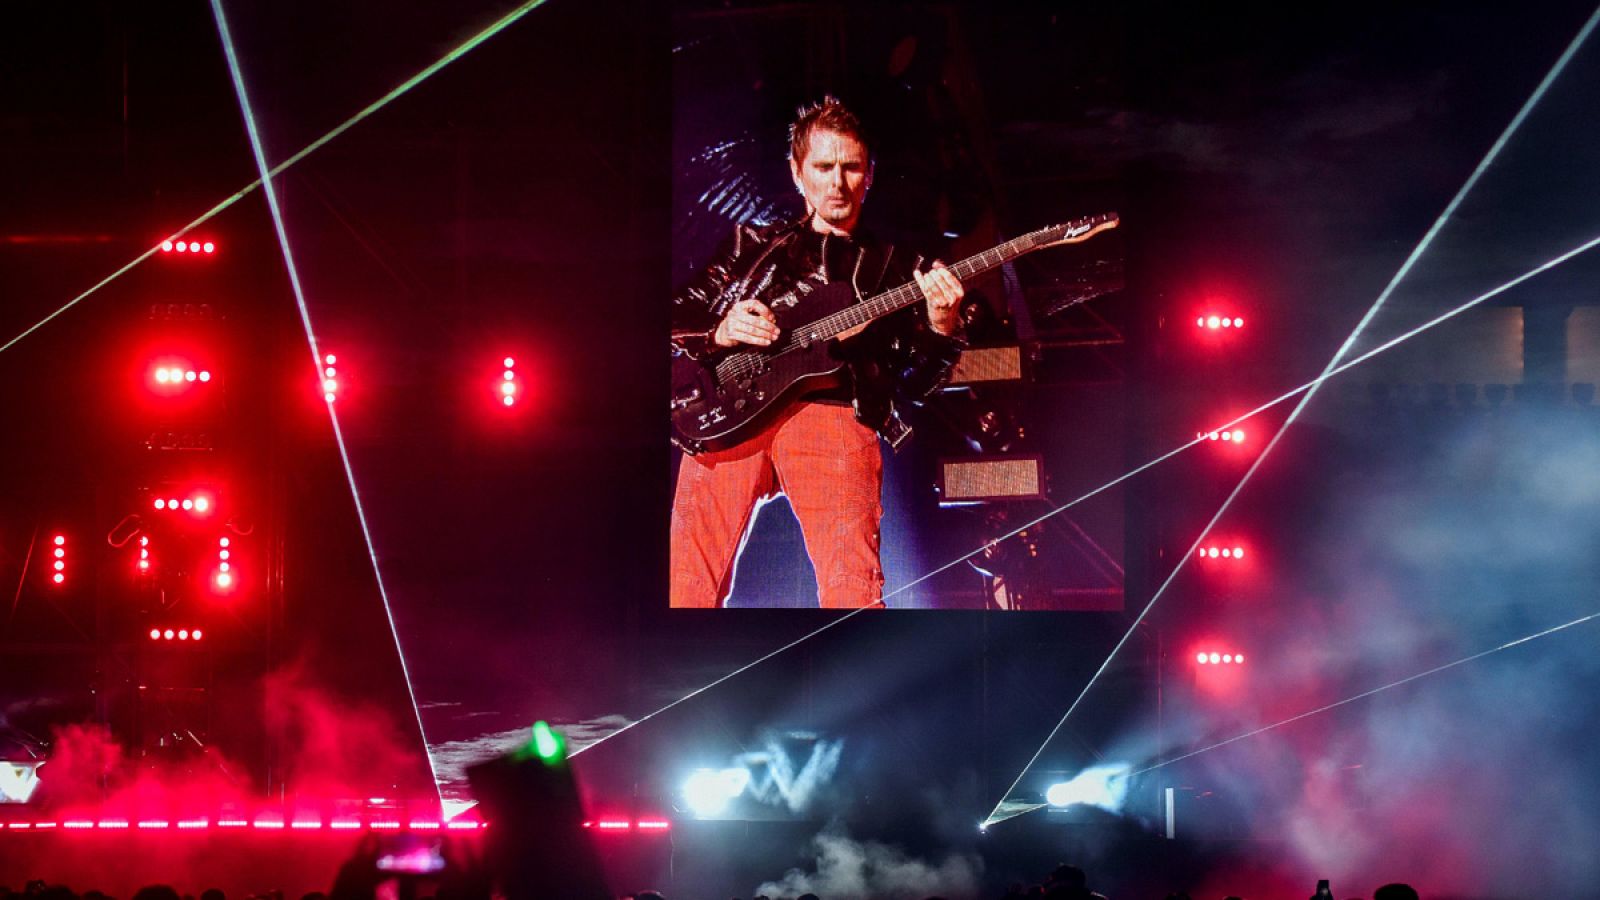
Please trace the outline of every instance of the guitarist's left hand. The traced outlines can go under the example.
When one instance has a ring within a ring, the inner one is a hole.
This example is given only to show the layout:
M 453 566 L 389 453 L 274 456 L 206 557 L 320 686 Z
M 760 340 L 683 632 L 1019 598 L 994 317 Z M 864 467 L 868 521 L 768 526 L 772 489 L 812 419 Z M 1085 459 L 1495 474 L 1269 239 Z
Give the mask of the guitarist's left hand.
M 935 261 L 927 273 L 913 272 L 916 282 L 926 300 L 928 319 L 934 330 L 944 336 L 953 336 L 960 329 L 959 306 L 964 294 L 964 289 L 959 279 L 940 261 Z

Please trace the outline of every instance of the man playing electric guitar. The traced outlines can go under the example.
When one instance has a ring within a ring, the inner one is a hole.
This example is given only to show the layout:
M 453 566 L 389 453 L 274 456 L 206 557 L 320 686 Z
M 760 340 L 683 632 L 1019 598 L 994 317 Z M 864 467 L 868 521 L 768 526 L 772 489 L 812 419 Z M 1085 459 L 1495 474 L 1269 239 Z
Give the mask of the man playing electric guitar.
M 812 285 L 848 282 L 859 299 L 914 280 L 925 301 L 843 334 L 837 353 L 846 362 L 842 379 L 789 403 L 730 446 L 685 455 L 679 471 L 671 525 L 671 606 L 708 608 L 722 605 L 730 589 L 736 556 L 758 500 L 781 491 L 786 494 L 802 530 L 824 608 L 852 608 L 881 604 L 883 576 L 879 558 L 882 470 L 877 437 L 896 447 L 910 432 L 895 409 L 896 398 L 921 400 L 942 385 L 959 355 L 961 282 L 938 262 L 924 272 L 920 259 L 875 241 L 857 228 L 872 175 L 873 159 L 857 117 L 832 97 L 802 110 L 790 129 L 790 169 L 807 208 L 804 218 L 763 228 L 741 226 L 713 262 L 674 297 L 672 332 L 673 355 L 708 361 L 725 351 L 769 347 L 784 338 L 783 321 L 808 321 L 804 307 Z

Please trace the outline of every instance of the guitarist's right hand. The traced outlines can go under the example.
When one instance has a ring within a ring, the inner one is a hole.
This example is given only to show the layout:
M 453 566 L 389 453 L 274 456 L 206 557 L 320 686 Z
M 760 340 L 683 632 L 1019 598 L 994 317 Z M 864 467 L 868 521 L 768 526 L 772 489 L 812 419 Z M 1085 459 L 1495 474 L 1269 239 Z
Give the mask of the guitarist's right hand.
M 771 345 L 778 337 L 780 333 L 771 310 L 758 300 L 748 299 L 736 303 L 723 318 L 713 334 L 713 342 L 719 347 L 730 348 L 742 343 L 762 347 Z

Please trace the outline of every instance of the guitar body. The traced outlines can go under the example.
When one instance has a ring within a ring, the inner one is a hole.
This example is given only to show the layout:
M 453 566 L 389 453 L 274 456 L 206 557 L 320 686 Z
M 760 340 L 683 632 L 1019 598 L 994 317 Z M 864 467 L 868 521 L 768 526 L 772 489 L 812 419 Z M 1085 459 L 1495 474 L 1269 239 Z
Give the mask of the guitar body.
M 840 342 L 829 333 L 806 331 L 812 324 L 857 302 L 850 284 L 843 282 L 802 288 L 800 305 L 786 309 L 779 305 L 774 311 L 781 337 L 768 349 L 742 345 L 701 361 L 680 357 L 673 359 L 671 416 L 675 442 L 688 453 L 727 449 L 743 441 L 805 393 L 843 385 L 847 375 Z

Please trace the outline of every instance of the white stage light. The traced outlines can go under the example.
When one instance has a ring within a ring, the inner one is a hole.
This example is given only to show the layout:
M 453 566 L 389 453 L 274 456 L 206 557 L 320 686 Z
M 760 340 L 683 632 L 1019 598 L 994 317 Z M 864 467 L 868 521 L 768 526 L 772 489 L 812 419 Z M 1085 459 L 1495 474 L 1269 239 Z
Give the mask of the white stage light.
M 1130 765 L 1122 763 L 1091 767 L 1069 780 L 1051 785 L 1046 792 L 1046 800 L 1050 806 L 1059 808 L 1077 805 L 1093 806 L 1114 813 L 1120 812 L 1126 798 Z
M 684 783 L 683 795 L 690 809 L 697 817 L 706 818 L 721 814 L 732 800 L 742 794 L 749 783 L 750 775 L 746 769 L 740 768 L 719 769 L 696 769 Z

